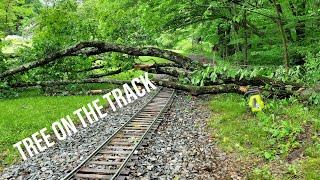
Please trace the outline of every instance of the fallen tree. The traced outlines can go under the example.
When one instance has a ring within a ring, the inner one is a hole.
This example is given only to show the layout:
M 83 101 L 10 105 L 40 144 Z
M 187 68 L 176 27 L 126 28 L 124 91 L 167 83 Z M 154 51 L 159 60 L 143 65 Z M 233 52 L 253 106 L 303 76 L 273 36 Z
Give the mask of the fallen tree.
M 145 67 L 135 68 L 137 69 L 145 71 L 150 73 L 159 74 L 165 74 L 176 78 L 180 76 L 187 76 L 191 75 L 191 73 L 190 71 L 186 71 L 182 69 L 173 67 L 161 67 L 147 66 L 149 67 Z
M 241 91 L 241 87 L 235 84 L 225 84 L 221 85 L 205 86 L 200 86 L 186 85 L 170 81 L 166 80 L 162 80 L 156 79 L 152 81 L 156 82 L 154 83 L 160 86 L 171 88 L 188 92 L 193 95 L 210 94 L 229 93 L 236 93 L 243 94 L 246 92 Z
M 213 94 L 226 93 L 230 93 L 245 94 L 249 88 L 246 86 L 242 86 L 235 84 L 225 84 L 206 86 L 199 86 L 187 85 L 179 83 L 174 81 L 159 79 L 153 79 L 152 82 L 159 86 L 181 90 L 189 93 L 192 95 Z M 35 82 L 22 83 L 18 83 L 10 84 L 11 88 L 26 88 L 38 86 L 43 87 L 49 87 L 65 85 L 74 84 L 81 84 L 100 83 L 104 83 L 118 85 L 122 85 L 126 83 L 130 85 L 131 81 L 125 80 L 108 79 L 88 78 L 90 79 L 74 80 L 62 80 Z M 299 90 L 295 91 L 291 90 L 283 90 L 277 92 L 269 91 L 269 93 L 274 96 L 288 97 L 295 94 L 296 95 L 304 94 L 304 98 L 306 97 L 304 89 L 303 91 Z M 141 83 L 136 85 L 142 85 Z
M 184 85 L 179 83 L 173 82 L 166 80 L 153 79 L 152 82 L 154 82 L 156 85 L 171 88 L 188 92 L 192 94 L 193 95 L 208 94 L 229 93 L 231 93 L 230 92 L 243 94 L 244 93 L 240 88 L 238 85 L 232 84 L 219 85 L 211 86 L 200 86 Z M 124 80 L 104 79 L 83 79 L 81 80 L 66 80 L 48 81 L 21 83 L 17 83 L 9 85 L 14 88 L 31 87 L 39 86 L 44 87 L 58 86 L 63 85 L 76 84 L 105 83 L 117 85 L 122 85 L 126 83 L 130 85 L 131 81 Z M 137 85 L 141 85 L 143 84 L 139 84 Z
M 191 59 L 178 53 L 172 51 L 159 49 L 154 47 L 132 47 L 115 44 L 108 43 L 99 41 L 89 41 L 85 42 L 81 42 L 73 46 L 46 56 L 42 59 L 28 63 L 22 65 L 15 68 L 10 69 L 4 72 L 0 73 L 0 78 L 2 78 L 13 75 L 19 73 L 25 72 L 31 69 L 49 64 L 50 63 L 55 62 L 66 57 L 82 55 L 90 56 L 110 52 L 117 52 L 126 54 L 134 56 L 150 56 L 163 58 L 171 61 L 178 64 L 180 66 L 186 68 L 190 68 L 192 61 Z
M 158 79 L 153 79 L 154 83 L 160 86 L 182 90 L 188 92 L 193 95 L 209 94 L 226 93 L 235 93 L 244 94 L 248 89 L 247 85 L 264 86 L 267 81 L 274 91 L 270 91 L 270 94 L 280 97 L 288 97 L 292 95 L 297 93 L 301 88 L 298 86 L 287 85 L 277 81 L 266 78 L 263 80 L 259 80 L 259 78 L 250 80 L 243 79 L 239 80 L 234 79 L 220 79 L 220 81 L 209 85 L 203 86 L 198 86 L 182 84 L 177 81 Z M 100 78 L 111 75 L 116 74 L 123 72 L 120 67 L 118 70 L 108 72 L 103 74 L 99 74 L 92 76 L 86 79 L 76 80 L 61 80 L 37 82 L 19 83 L 10 84 L 11 88 L 24 87 L 30 87 L 37 86 L 46 87 L 73 84 L 103 83 L 119 85 L 126 83 L 130 83 L 130 81 L 117 80 L 113 79 L 100 79 Z M 173 77 L 186 76 L 190 76 L 191 72 L 183 71 L 182 69 L 178 70 L 174 67 L 167 67 L 164 65 L 136 65 L 135 68 L 149 72 L 159 74 L 165 74 Z
M 183 77 L 190 80 L 193 73 L 191 70 L 194 64 L 196 64 L 198 68 L 204 68 L 199 63 L 195 63 L 188 57 L 174 52 L 153 47 L 132 47 L 97 41 L 90 41 L 88 42 L 82 42 L 73 46 L 49 55 L 39 60 L 24 64 L 15 68 L 0 73 L 0 79 L 20 73 L 24 73 L 33 68 L 44 66 L 62 59 L 66 57 L 84 55 L 88 56 L 102 54 L 108 52 L 117 52 L 135 56 L 150 56 L 164 58 L 169 60 L 173 63 L 153 64 L 136 64 L 129 68 L 120 68 L 99 74 L 93 74 L 83 79 L 77 80 L 58 80 L 42 82 L 16 83 L 10 84 L 8 85 L 14 88 L 19 87 L 42 86 L 44 87 L 49 86 L 73 84 L 99 83 L 118 84 L 118 85 L 130 82 L 111 79 L 98 79 L 103 77 L 118 74 L 133 68 L 156 74 L 165 74 L 174 78 L 172 80 L 154 79 L 154 81 L 157 85 L 186 91 L 194 95 L 204 94 L 225 93 L 233 92 L 234 93 L 244 93 L 242 86 L 269 86 L 268 90 L 272 94 L 287 97 L 302 91 L 304 85 L 294 83 L 278 81 L 267 77 L 244 77 L 236 76 L 232 78 L 228 77 L 221 73 L 216 75 L 218 80 L 207 80 L 204 84 L 204 86 L 199 86 L 183 84 L 178 81 L 178 77 Z M 80 73 L 102 68 L 106 66 L 93 66 L 93 67 L 79 71 L 78 73 Z M 277 93 L 271 92 L 275 90 L 278 91 Z

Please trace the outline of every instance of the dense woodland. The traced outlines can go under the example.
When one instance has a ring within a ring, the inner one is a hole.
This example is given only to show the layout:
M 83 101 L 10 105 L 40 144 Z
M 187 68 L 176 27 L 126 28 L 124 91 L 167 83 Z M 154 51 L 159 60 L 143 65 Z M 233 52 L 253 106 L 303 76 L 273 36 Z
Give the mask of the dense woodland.
M 156 84 L 186 91 L 193 95 L 227 93 L 243 94 L 252 87 L 258 86 L 266 99 L 283 99 L 287 102 L 294 99 L 305 108 L 314 108 L 320 105 L 320 0 L 219 0 L 215 1 L 199 0 L 153 0 L 125 0 L 121 1 L 103 0 L 1 0 L 0 7 L 0 63 L 0 98 L 4 99 L 19 98 L 22 92 L 34 87 L 46 95 L 65 95 L 84 94 L 91 90 L 86 84 L 100 83 L 105 84 L 122 84 L 143 71 L 154 74 L 153 80 Z M 276 150 L 261 154 L 268 160 L 272 159 L 280 152 Z M 166 78 L 158 78 L 157 74 L 167 74 Z M 301 131 L 289 134 L 296 137 Z

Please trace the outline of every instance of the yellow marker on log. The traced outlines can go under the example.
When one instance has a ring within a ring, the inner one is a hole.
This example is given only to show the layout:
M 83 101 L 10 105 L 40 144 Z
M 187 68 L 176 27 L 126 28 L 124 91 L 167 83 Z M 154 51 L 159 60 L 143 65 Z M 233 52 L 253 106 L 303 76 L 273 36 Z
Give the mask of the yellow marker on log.
M 247 94 L 249 95 L 249 100 L 248 104 L 251 109 L 252 112 L 259 112 L 263 110 L 265 106 L 264 102 L 263 101 L 262 96 L 260 94 L 259 90 L 251 90 L 246 93 Z
M 262 110 L 265 106 L 261 96 L 260 94 L 258 94 L 250 96 L 249 103 L 249 107 L 250 107 L 252 112 L 258 112 L 262 111 Z

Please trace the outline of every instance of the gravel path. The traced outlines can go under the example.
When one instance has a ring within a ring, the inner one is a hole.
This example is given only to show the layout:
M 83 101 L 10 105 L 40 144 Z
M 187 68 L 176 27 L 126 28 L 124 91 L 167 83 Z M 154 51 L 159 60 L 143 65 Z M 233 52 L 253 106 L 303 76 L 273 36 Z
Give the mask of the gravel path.
M 66 172 L 74 168 L 86 157 L 93 152 L 94 148 L 99 145 L 119 127 L 144 105 L 152 96 L 155 92 L 152 92 L 129 105 L 115 112 L 108 110 L 109 114 L 106 118 L 95 123 L 91 126 L 86 128 L 79 127 L 77 133 L 63 141 L 58 142 L 52 147 L 43 152 L 38 155 L 10 167 L 6 168 L 0 176 L 0 179 L 32 179 L 36 180 L 45 179 L 59 179 L 68 173 Z
M 162 124 L 152 137 L 145 147 L 138 151 L 137 159 L 132 162 L 132 166 L 128 167 L 130 170 L 130 179 L 212 179 L 243 179 L 243 172 L 235 160 L 218 149 L 211 137 L 207 127 L 207 121 L 210 116 L 210 109 L 206 106 L 207 102 L 205 97 L 195 99 L 182 95 L 177 95 L 173 103 L 169 112 L 165 114 L 165 118 Z

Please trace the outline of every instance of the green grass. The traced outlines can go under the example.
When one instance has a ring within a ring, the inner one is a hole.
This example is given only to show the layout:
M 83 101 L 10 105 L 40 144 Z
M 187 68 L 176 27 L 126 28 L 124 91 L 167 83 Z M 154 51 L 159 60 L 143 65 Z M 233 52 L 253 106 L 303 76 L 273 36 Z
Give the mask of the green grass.
M 216 129 L 215 135 L 221 139 L 221 144 L 224 149 L 228 151 L 239 150 L 243 151 L 244 150 L 249 153 L 254 151 L 257 149 L 261 149 L 265 148 L 266 133 L 256 126 L 257 122 L 247 113 L 246 104 L 245 100 L 240 96 L 233 94 L 227 94 L 221 95 L 214 96 L 211 102 L 211 108 L 214 113 L 215 111 L 215 117 L 210 124 L 212 128 Z M 245 147 L 250 147 L 250 145 L 254 149 L 245 149 Z M 260 138 L 256 138 L 257 135 Z
M 320 158 L 310 158 L 302 162 L 302 169 L 304 173 L 304 178 L 307 179 L 320 179 Z
M 140 57 L 136 60 L 136 63 L 148 64 L 161 63 L 167 63 L 171 61 L 162 58 L 147 56 L 142 56 Z
M 213 131 L 213 135 L 218 141 L 221 147 L 226 151 L 239 153 L 243 157 L 248 157 L 252 159 L 259 159 L 264 162 L 264 166 L 255 168 L 252 173 L 253 180 L 259 177 L 266 180 L 275 169 L 279 169 L 281 165 L 277 168 L 277 164 L 282 164 L 289 170 L 284 170 L 280 177 L 287 177 L 291 178 L 297 176 L 292 173 L 288 175 L 288 172 L 295 172 L 291 167 L 298 162 L 291 163 L 277 163 L 280 162 L 287 162 L 287 158 L 293 150 L 302 148 L 306 157 L 312 158 L 312 161 L 307 160 L 302 163 L 304 164 L 297 167 L 298 175 L 304 178 L 311 177 L 319 172 L 320 168 L 313 163 L 320 160 L 320 139 L 317 134 L 320 130 L 319 126 L 320 120 L 319 108 L 313 107 L 306 108 L 294 99 L 288 100 L 266 100 L 266 108 L 263 113 L 254 114 L 249 111 L 247 107 L 247 100 L 242 96 L 234 94 L 221 94 L 213 97 L 210 103 L 210 107 L 214 113 L 210 125 Z M 307 134 L 309 134 L 309 138 L 300 139 Z M 304 170 L 309 167 L 309 171 Z
M 79 108 L 97 98 L 102 96 L 62 96 L 52 97 L 38 96 L 34 96 L 35 92 L 29 92 L 29 94 L 24 97 L 12 99 L 1 100 L 0 103 L 0 153 L 0 168 L 6 165 L 12 164 L 20 159 L 19 155 L 17 150 L 13 149 L 13 145 L 19 141 L 27 137 L 45 127 L 50 129 L 51 123 L 59 120 L 67 115 L 71 115 L 73 111 Z
M 17 150 L 12 145 L 45 127 L 49 130 L 52 123 L 59 120 L 67 115 L 72 115 L 73 111 L 79 108 L 97 98 L 100 98 L 101 103 L 107 103 L 101 97 L 101 95 L 91 96 L 84 95 L 70 96 L 44 96 L 43 92 L 39 89 L 35 88 L 34 89 L 22 90 L 17 90 L 18 97 L 3 99 L 0 102 L 0 171 L 4 167 L 20 160 L 20 156 Z M 82 95 L 92 89 L 103 89 L 103 90 L 115 88 L 116 86 L 103 83 L 92 83 L 94 84 L 73 85 L 69 85 L 65 87 L 56 89 L 59 93 L 61 91 L 70 94 L 75 94 L 83 91 Z M 144 73 L 141 71 L 131 70 L 109 77 L 107 77 L 122 80 L 130 80 Z

